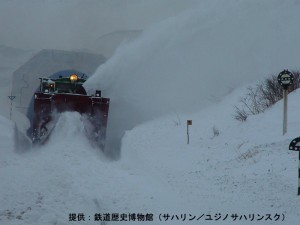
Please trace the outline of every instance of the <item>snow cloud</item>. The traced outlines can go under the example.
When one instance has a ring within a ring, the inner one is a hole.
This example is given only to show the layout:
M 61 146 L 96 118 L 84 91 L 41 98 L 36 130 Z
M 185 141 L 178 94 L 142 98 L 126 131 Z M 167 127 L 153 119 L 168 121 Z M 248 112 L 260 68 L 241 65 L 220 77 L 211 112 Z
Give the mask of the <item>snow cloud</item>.
M 300 48 L 299 33 L 296 29 L 299 18 L 297 11 L 300 7 L 294 0 L 282 2 L 277 0 L 275 1 L 253 1 L 249 2 L 241 1 L 202 1 L 192 9 L 158 23 L 145 30 L 139 39 L 132 43 L 119 48 L 114 56 L 91 77 L 85 86 L 103 89 L 104 95 L 111 98 L 110 124 L 112 142 L 116 144 L 125 131 L 140 123 L 165 114 L 186 111 L 190 111 L 204 107 L 210 103 L 219 99 L 234 88 L 246 82 L 254 81 L 272 73 L 276 73 L 286 68 L 293 69 L 298 66 L 297 58 Z M 280 15 L 283 9 L 291 16 L 282 18 Z

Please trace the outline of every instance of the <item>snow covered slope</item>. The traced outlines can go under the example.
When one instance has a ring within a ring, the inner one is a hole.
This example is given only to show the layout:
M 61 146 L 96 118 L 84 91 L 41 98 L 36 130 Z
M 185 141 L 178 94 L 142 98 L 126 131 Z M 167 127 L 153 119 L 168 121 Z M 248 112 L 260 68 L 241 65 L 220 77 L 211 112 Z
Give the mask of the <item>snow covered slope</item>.
M 162 118 L 137 127 L 128 133 L 123 140 L 122 157 L 135 161 L 144 168 L 148 168 L 167 182 L 177 192 L 178 196 L 184 197 L 188 202 L 188 209 L 183 211 L 191 211 L 195 210 L 199 212 L 217 214 L 235 213 L 248 215 L 254 213 L 262 214 L 273 213 L 285 213 L 288 219 L 282 224 L 298 224 L 300 213 L 299 205 L 300 200 L 297 196 L 298 176 L 298 153 L 287 150 L 291 140 L 300 134 L 300 123 L 297 115 L 300 109 L 298 102 L 300 92 L 292 93 L 289 100 L 289 133 L 282 137 L 282 102 L 277 103 L 274 107 L 263 114 L 250 117 L 247 122 L 241 123 L 231 119 L 234 111 L 233 106 L 238 98 L 237 91 L 220 103 L 194 114 L 188 114 L 174 115 Z M 186 144 L 186 119 L 193 119 L 193 124 L 190 128 L 190 145 Z M 214 135 L 213 127 L 219 131 L 219 135 Z M 244 219 L 242 224 L 249 224 Z M 262 224 L 273 224 L 269 221 Z
M 297 196 L 297 174 L 298 154 L 288 150 L 288 143 L 300 133 L 298 117 L 300 110 L 298 102 L 300 91 L 289 94 L 289 124 L 287 135 L 281 136 L 281 119 L 282 101 L 263 114 L 250 117 L 247 122 L 242 123 L 232 120 L 233 106 L 245 89 L 239 89 L 219 103 L 194 114 L 169 115 L 143 124 L 127 132 L 122 142 L 122 158 L 118 161 L 108 161 L 98 149 L 93 148 L 85 137 L 79 113 L 66 113 L 62 115 L 47 145 L 22 154 L 13 152 L 12 125 L 2 117 L 1 121 L 0 146 L 1 152 L 0 163 L 1 167 L 0 172 L 1 183 L 0 190 L 0 224 L 12 225 L 39 224 L 74 224 L 69 219 L 69 213 L 84 213 L 87 224 L 97 224 L 93 217 L 97 213 L 127 213 L 153 214 L 154 224 L 166 224 L 159 220 L 159 215 L 165 213 L 172 215 L 190 214 L 199 217 L 205 213 L 205 218 L 200 219 L 201 224 L 212 224 L 212 221 L 205 221 L 206 215 L 212 215 L 213 219 L 219 212 L 224 217 L 229 214 L 229 218 L 218 222 L 218 224 L 235 224 L 231 215 L 236 213 L 240 216 L 247 215 L 248 220 L 242 219 L 242 224 L 282 224 L 293 225 L 298 223 L 300 216 L 300 200 Z M 248 214 L 263 215 L 272 214 L 273 221 L 250 221 Z M 190 128 L 190 145 L 186 144 L 186 119 L 193 119 L 193 124 Z M 184 221 L 175 219 L 169 224 L 199 224 L 199 221 Z M 274 221 L 275 214 L 279 214 L 284 221 Z M 218 136 L 213 136 L 213 126 L 220 131 Z M 112 221 L 105 224 L 114 224 Z

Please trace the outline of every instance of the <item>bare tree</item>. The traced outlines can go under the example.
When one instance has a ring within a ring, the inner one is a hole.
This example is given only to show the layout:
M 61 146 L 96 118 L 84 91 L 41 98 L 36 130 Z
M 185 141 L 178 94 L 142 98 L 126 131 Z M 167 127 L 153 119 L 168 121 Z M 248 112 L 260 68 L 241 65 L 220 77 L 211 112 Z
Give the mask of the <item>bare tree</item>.
M 240 103 L 241 103 L 239 107 L 235 105 L 235 110 L 234 119 L 241 121 L 245 121 L 249 115 L 253 115 L 258 114 L 263 112 L 270 107 L 283 98 L 282 88 L 277 80 L 277 76 L 271 75 L 270 77 L 259 83 L 254 87 L 247 87 L 248 92 L 247 92 L 246 96 L 240 99 Z M 289 93 L 300 87 L 300 71 L 293 71 L 294 77 L 294 82 L 289 88 Z

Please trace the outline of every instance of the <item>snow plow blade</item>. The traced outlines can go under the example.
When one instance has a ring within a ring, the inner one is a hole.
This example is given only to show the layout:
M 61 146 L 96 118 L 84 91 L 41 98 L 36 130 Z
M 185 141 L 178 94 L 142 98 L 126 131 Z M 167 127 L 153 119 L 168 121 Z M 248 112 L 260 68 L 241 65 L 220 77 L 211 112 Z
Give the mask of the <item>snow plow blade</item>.
M 88 139 L 97 144 L 102 149 L 104 149 L 105 144 L 107 121 L 108 121 L 109 103 L 110 99 L 101 97 L 101 91 L 97 90 L 94 95 L 87 95 L 85 90 L 82 85 L 86 79 L 80 78 L 80 80 L 76 74 L 72 74 L 66 77 L 60 77 L 56 79 L 52 78 L 41 78 L 40 90 L 35 93 L 34 96 L 32 127 L 31 129 L 32 133 L 32 141 L 33 145 L 42 144 L 47 141 L 58 119 L 60 113 L 70 111 L 74 111 L 80 113 L 84 121 L 84 127 Z

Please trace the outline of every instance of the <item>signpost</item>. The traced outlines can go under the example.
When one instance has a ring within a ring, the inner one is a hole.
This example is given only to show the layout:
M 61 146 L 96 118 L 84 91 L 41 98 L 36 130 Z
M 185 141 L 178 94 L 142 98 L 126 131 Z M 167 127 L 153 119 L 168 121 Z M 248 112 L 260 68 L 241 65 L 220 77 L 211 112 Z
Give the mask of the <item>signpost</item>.
M 299 153 L 299 157 L 298 172 L 298 197 L 300 194 L 300 137 L 298 137 L 296 138 L 290 142 L 289 149 L 289 150 L 298 151 Z
M 294 79 L 294 76 L 290 71 L 286 70 L 282 70 L 284 71 L 280 72 L 277 78 L 278 81 L 281 86 L 282 86 L 283 90 L 283 136 L 287 131 L 287 103 L 288 87 L 292 84 Z
M 189 126 L 192 125 L 192 120 L 187 120 L 187 144 L 189 144 Z
M 11 96 L 13 95 L 7 97 L 9 98 L 11 102 L 10 109 L 10 119 L 11 121 L 12 111 L 12 102 L 16 96 Z

